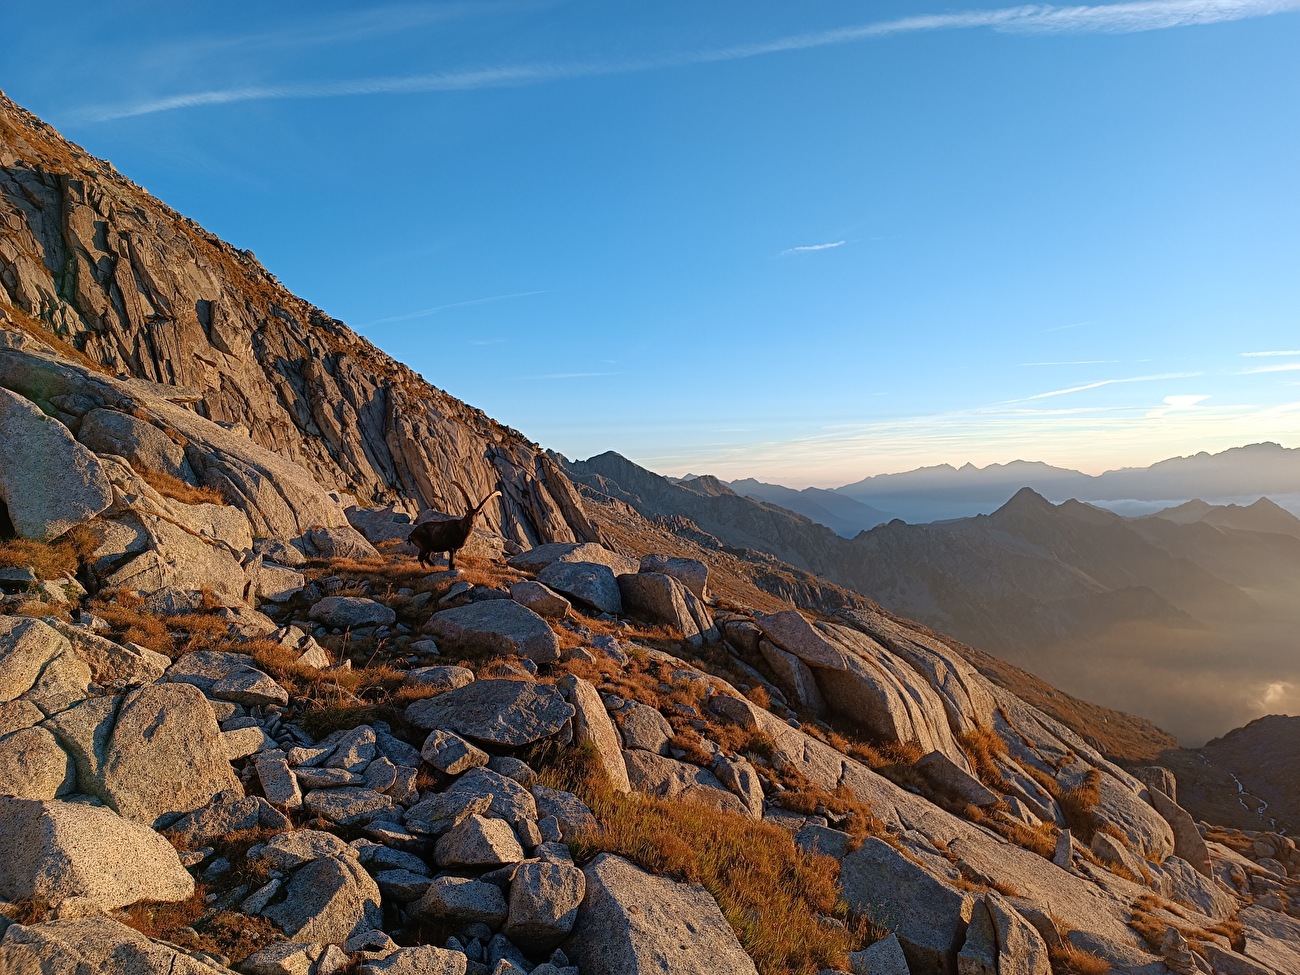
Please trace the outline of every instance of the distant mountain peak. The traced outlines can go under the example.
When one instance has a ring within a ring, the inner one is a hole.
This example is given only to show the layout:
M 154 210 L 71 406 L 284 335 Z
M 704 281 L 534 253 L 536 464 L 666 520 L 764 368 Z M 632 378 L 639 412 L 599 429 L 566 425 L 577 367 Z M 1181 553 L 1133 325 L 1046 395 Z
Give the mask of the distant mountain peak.
M 993 516 L 1015 513 L 1040 512 L 1051 511 L 1056 507 L 1042 495 L 1029 486 L 1021 488 L 1003 505 L 994 512 Z

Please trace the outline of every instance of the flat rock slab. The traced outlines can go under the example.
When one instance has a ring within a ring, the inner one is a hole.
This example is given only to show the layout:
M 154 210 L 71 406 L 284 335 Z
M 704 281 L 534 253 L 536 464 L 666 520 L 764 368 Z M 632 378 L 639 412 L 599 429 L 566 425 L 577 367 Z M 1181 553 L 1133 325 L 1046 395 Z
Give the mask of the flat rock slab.
M 569 601 L 543 584 L 532 580 L 526 580 L 511 584 L 509 589 L 512 599 L 541 616 L 550 619 L 562 619 L 568 616 L 572 606 Z
M 147 827 L 128 821 L 106 808 L 58 801 L 39 801 L 0 797 L 0 899 L 38 898 L 54 904 L 73 897 L 85 898 L 108 910 L 145 900 L 178 901 L 194 893 L 194 882 L 181 864 L 174 848 L 164 838 Z
M 108 508 L 113 499 L 111 483 L 95 455 L 75 440 L 65 425 L 46 415 L 34 403 L 5 388 L 0 388 L 0 500 L 5 503 L 12 526 L 20 537 L 44 541 L 56 538 Z
M 521 680 L 495 679 L 481 680 L 430 699 L 413 702 L 405 712 L 406 719 L 419 728 L 430 730 L 437 728 L 450 730 L 479 742 L 508 747 L 519 747 L 555 735 L 576 711 L 552 686 Z M 495 601 L 472 606 L 517 604 Z
M 342 943 L 353 936 L 382 926 L 383 913 L 380 907 L 380 892 L 375 882 L 357 860 L 349 857 L 326 857 L 311 862 L 297 870 L 287 884 L 285 901 L 263 909 L 262 913 L 280 927 L 290 939 L 299 941 Z
M 524 552 L 511 558 L 508 563 L 512 567 L 528 572 L 538 573 L 550 565 L 560 561 L 593 563 L 607 565 L 616 575 L 637 571 L 637 563 L 631 559 L 609 550 L 597 543 L 549 543 Z
M 553 863 L 533 862 L 523 864 L 515 870 L 510 887 L 509 914 L 502 932 L 515 943 L 535 955 L 551 951 L 573 930 L 586 888 L 586 878 L 582 871 L 574 866 Z
M 496 928 L 506 921 L 508 909 L 506 899 L 500 888 L 493 884 L 474 879 L 452 876 L 441 876 L 429 882 L 426 877 L 427 891 L 411 911 L 419 918 L 450 920 L 465 924 L 480 922 Z
M 437 863 L 444 867 L 493 867 L 521 861 L 524 855 L 513 830 L 506 821 L 473 815 L 442 836 L 436 843 L 434 854 Z
M 15 925 L 9 928 L 0 944 L 0 971 L 17 975 L 91 973 L 108 973 L 128 975 L 234 975 L 231 970 L 210 960 L 194 957 L 168 943 L 152 940 L 135 930 L 108 918 L 97 917 L 58 920 L 34 925 Z
M 562 946 L 567 957 L 578 965 L 582 975 L 625 975 L 650 971 L 662 975 L 756 975 L 755 965 L 742 948 L 711 895 L 698 885 L 684 884 L 644 872 L 620 857 L 602 853 L 585 868 L 586 891 L 573 936 Z
M 425 688 L 440 693 L 466 686 L 476 680 L 473 671 L 459 666 L 430 666 L 413 669 L 406 674 L 404 682 L 407 686 Z
M 434 614 L 424 626 L 422 631 L 437 638 L 440 647 L 471 653 L 502 655 L 513 654 L 541 663 L 558 659 L 559 648 L 556 636 L 544 619 L 533 611 L 510 599 L 492 599 L 472 603 Z
M 396 620 L 396 612 L 389 607 L 372 599 L 361 597 L 329 596 L 317 601 L 310 609 L 308 615 L 311 620 L 326 626 L 344 629 L 355 627 L 392 625 Z
M 394 807 L 393 800 L 388 796 L 365 788 L 340 788 L 315 790 L 307 793 L 303 800 L 303 805 L 306 810 L 341 826 L 351 826 L 364 824 L 376 819 L 385 817 Z

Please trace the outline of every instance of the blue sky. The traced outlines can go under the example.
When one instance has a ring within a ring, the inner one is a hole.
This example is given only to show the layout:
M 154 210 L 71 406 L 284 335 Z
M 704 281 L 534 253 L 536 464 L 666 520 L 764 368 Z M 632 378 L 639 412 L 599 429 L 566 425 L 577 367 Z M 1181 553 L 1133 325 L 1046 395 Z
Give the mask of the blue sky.
M 1269 439 L 1300 447 L 1300 0 L 1164 0 L 1071 7 L 928 2 L 463 2 L 368 5 L 323 2 L 246 5 L 127 3 L 64 5 L 56 21 L 36 4 L 7 5 L 0 41 L 0 88 L 167 202 L 261 259 L 283 282 L 452 393 L 572 458 L 612 448 L 662 473 L 707 472 L 823 487 L 924 464 L 1037 459 L 1092 471 Z

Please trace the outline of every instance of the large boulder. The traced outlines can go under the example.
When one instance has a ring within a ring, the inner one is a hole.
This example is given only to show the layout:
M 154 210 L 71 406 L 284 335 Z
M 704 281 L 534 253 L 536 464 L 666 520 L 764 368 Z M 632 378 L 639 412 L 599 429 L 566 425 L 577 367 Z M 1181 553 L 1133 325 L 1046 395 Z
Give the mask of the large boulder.
M 718 634 L 707 607 L 677 580 L 665 574 L 648 572 L 619 576 L 617 581 L 624 605 L 629 614 L 650 623 L 665 625 L 681 631 L 685 640 L 694 644 L 716 639 Z
M 416 701 L 405 712 L 406 719 L 417 727 L 428 730 L 438 728 L 450 730 L 477 741 L 507 747 L 520 747 L 556 734 L 574 715 L 574 709 L 553 687 L 524 680 L 491 679 L 480 680 L 432 698 Z
M 1212 875 L 1208 848 L 1191 815 L 1158 787 L 1149 784 L 1148 791 L 1152 806 L 1170 826 L 1174 842 L 1174 855 L 1188 862 L 1198 871 L 1208 877 Z
M 508 563 L 511 567 L 527 572 L 538 573 L 556 562 L 582 562 L 606 565 L 617 575 L 637 571 L 637 563 L 631 559 L 593 542 L 576 543 L 570 542 L 555 542 L 535 547 L 512 557 Z
M 375 882 L 355 858 L 348 856 L 327 856 L 310 862 L 295 871 L 286 886 L 285 900 L 264 909 L 262 913 L 276 923 L 287 936 L 296 941 L 342 943 L 357 934 L 382 927 L 381 894 Z
M 586 890 L 586 879 L 582 870 L 568 864 L 530 862 L 519 865 L 511 878 L 509 910 L 503 933 L 516 944 L 533 954 L 542 954 L 555 948 L 573 929 Z
M 310 609 L 308 615 L 311 620 L 327 626 L 342 629 L 355 627 L 392 625 L 396 620 L 396 612 L 389 607 L 375 600 L 363 597 L 330 596 L 317 601 Z
M 87 975 L 95 973 L 106 975 L 234 975 L 230 969 L 204 956 L 189 954 L 168 943 L 154 940 L 106 916 L 56 920 L 40 924 L 11 926 L 0 941 L 0 971 L 17 975 Z
M 608 566 L 597 563 L 556 561 L 538 573 L 537 581 L 573 600 L 602 613 L 621 614 L 624 609 L 620 589 L 614 573 Z
M 654 972 L 663 975 L 756 975 L 756 969 L 710 894 L 701 887 L 649 874 L 622 858 L 602 853 L 585 868 L 586 890 L 573 935 L 562 945 L 566 955 L 577 964 L 583 975 L 625 975 Z
M 92 674 L 88 666 L 76 656 L 69 642 L 44 622 L 28 618 L 0 616 L 0 704 L 22 698 L 47 715 L 64 709 L 77 700 L 86 697 Z
M 574 722 L 574 737 L 577 742 L 590 744 L 607 776 L 611 787 L 620 792 L 629 792 L 631 788 L 618 734 L 602 702 L 598 692 L 591 683 L 569 674 L 558 682 L 557 687 L 575 709 Z
M 541 616 L 513 600 L 496 599 L 475 602 L 434 614 L 421 630 L 437 638 L 441 648 L 474 654 L 503 655 L 514 654 L 540 663 L 554 661 L 559 655 L 559 644 L 554 632 Z
M 709 573 L 709 568 L 705 563 L 697 559 L 650 554 L 642 557 L 639 567 L 639 573 L 658 573 L 670 576 L 677 580 L 699 600 L 704 601 L 708 599 L 707 585 Z
M 641 792 L 663 798 L 697 802 L 744 815 L 750 815 L 748 804 L 726 788 L 712 772 L 691 764 L 640 750 L 629 750 L 623 754 L 631 787 Z
M 851 909 L 879 925 L 892 929 L 898 937 L 912 970 L 918 972 L 945 972 L 950 970 L 964 941 L 975 901 L 969 894 L 955 890 L 881 840 L 870 836 L 859 849 L 844 858 L 841 869 L 841 881 L 846 901 Z
M 194 882 L 180 862 L 174 848 L 153 830 L 124 819 L 106 808 L 85 804 L 0 797 L 0 892 L 2 899 L 37 898 L 56 904 L 72 897 L 83 898 L 107 910 L 146 900 L 179 901 L 194 893 Z
M 160 683 L 137 688 L 119 699 L 91 699 L 52 718 L 46 724 L 76 761 L 79 790 L 98 796 L 128 819 L 151 824 L 168 813 L 186 813 L 203 806 L 221 791 L 242 789 L 227 759 L 226 748 L 211 705 L 197 688 L 181 683 Z
M 124 458 L 138 471 L 158 471 L 189 483 L 194 483 L 194 473 L 185 458 L 184 449 L 157 427 L 126 413 L 107 409 L 92 409 L 84 415 L 76 437 L 85 446 L 96 453 L 117 455 Z
M 107 509 L 113 501 L 112 488 L 96 456 L 76 441 L 62 423 L 44 414 L 33 402 L 0 386 L 0 502 L 7 509 L 9 520 L 18 536 L 43 541 L 55 538 Z

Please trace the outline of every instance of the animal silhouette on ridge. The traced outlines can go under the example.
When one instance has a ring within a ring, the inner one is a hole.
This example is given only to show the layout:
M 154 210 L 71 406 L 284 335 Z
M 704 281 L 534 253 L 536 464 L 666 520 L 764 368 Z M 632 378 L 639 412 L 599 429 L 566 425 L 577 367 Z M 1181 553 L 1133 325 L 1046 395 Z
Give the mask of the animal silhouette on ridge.
M 439 553 L 447 553 L 450 570 L 455 571 L 455 555 L 466 543 L 472 531 L 475 518 L 489 501 L 501 495 L 501 490 L 494 491 L 475 506 L 463 489 L 458 485 L 454 485 L 466 502 L 467 512 L 459 518 L 443 518 L 427 521 L 415 526 L 408 536 L 408 541 L 419 549 L 418 561 L 422 564 L 432 567 L 432 556 Z

